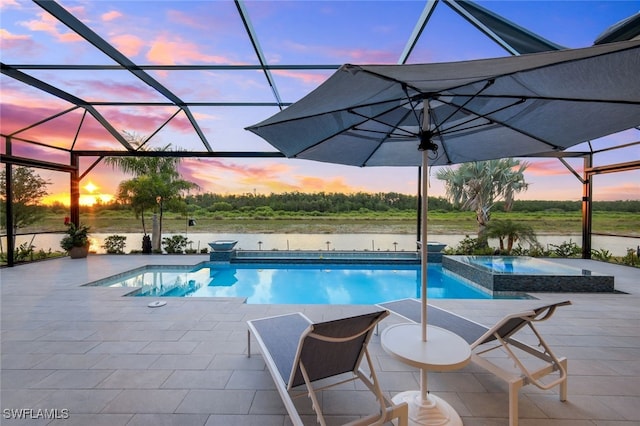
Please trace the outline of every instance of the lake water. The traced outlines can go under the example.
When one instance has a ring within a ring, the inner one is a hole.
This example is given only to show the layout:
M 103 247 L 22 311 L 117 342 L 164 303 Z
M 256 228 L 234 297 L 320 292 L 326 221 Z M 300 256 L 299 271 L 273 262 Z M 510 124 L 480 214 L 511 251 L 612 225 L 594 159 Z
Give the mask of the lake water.
M 187 238 L 191 241 L 191 248 L 198 250 L 208 247 L 208 243 L 217 240 L 238 240 L 237 249 L 254 250 L 354 250 L 381 251 L 416 251 L 416 236 L 404 234 L 253 234 L 219 233 L 186 233 Z M 636 249 L 640 244 L 640 237 L 634 238 L 599 236 L 593 236 L 591 246 L 595 249 L 605 249 L 617 256 L 624 256 L 629 248 Z M 59 245 L 62 234 L 38 234 L 31 244 L 36 245 L 36 250 L 45 249 L 60 250 Z M 570 236 L 540 236 L 538 241 L 545 246 L 552 244 L 557 245 L 570 240 L 579 245 L 582 244 L 580 234 Z M 450 247 L 455 247 L 466 235 L 437 235 L 429 236 L 429 242 L 438 242 L 446 244 Z M 142 242 L 142 233 L 118 233 L 127 237 L 125 251 L 141 250 Z M 105 253 L 102 247 L 105 238 L 114 233 L 91 233 L 92 246 L 90 250 L 100 253 Z M 17 237 L 17 245 L 31 241 L 31 235 Z M 6 251 L 6 238 L 2 238 L 2 248 Z M 497 241 L 489 241 L 492 246 L 498 247 Z M 173 234 L 164 234 L 164 238 Z

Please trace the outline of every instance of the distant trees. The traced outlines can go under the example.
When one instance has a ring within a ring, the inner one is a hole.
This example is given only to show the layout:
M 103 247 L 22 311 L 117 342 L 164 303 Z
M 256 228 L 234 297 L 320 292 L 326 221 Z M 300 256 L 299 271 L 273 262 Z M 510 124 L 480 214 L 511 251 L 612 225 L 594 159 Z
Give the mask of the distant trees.
M 202 210 L 213 213 L 244 213 L 254 211 L 258 208 L 268 206 L 274 212 L 329 215 L 352 214 L 365 211 L 397 213 L 404 215 L 415 215 L 417 208 L 417 196 L 402 194 L 400 201 L 391 196 L 387 201 L 381 203 L 378 201 L 388 199 L 377 194 L 365 193 L 352 194 L 334 193 L 322 193 L 322 203 L 313 200 L 317 193 L 286 193 L 290 201 L 282 203 L 283 194 L 269 194 L 265 195 L 200 193 L 196 195 L 180 196 L 172 202 L 164 205 L 165 212 L 185 213 L 185 206 L 191 212 Z M 514 200 L 511 212 L 531 213 L 538 212 L 573 213 L 581 211 L 582 203 L 578 200 L 574 201 L 568 200 L 561 201 L 551 200 Z M 640 213 L 640 200 L 623 200 L 618 201 L 593 201 L 593 212 L 617 212 Z M 455 206 L 444 197 L 429 197 L 429 211 L 442 213 L 460 211 L 460 206 Z M 129 204 L 124 204 L 117 197 L 114 201 L 90 206 L 80 206 L 81 212 L 96 212 L 106 210 L 120 210 L 130 208 Z M 505 211 L 505 201 L 496 201 L 491 211 Z M 66 211 L 67 207 L 59 203 L 49 206 L 48 211 Z M 359 200 L 366 200 L 365 204 L 360 204 Z M 374 203 L 369 198 L 379 200 Z
M 437 179 L 445 181 L 445 187 L 447 195 L 455 207 L 475 211 L 478 225 L 478 239 L 482 242 L 486 242 L 485 229 L 490 220 L 491 210 L 495 205 L 497 201 L 503 201 L 505 211 L 510 211 L 513 206 L 515 194 L 526 190 L 529 185 L 525 182 L 524 173 L 529 163 L 509 158 L 503 159 L 475 162 L 463 163 L 457 169 L 447 167 L 439 170 L 436 175 Z
M 248 209 L 254 210 L 260 208 L 269 207 L 274 211 L 301 212 L 318 212 L 323 214 L 346 213 L 363 210 L 382 212 L 393 210 L 398 211 L 416 211 L 418 197 L 410 195 L 397 193 L 365 193 L 361 192 L 352 194 L 319 192 L 319 193 L 288 192 L 279 194 L 260 195 L 250 194 L 216 194 L 208 193 L 196 195 L 188 198 L 188 203 L 193 204 L 210 211 L 240 211 Z M 442 207 L 442 203 L 449 204 L 446 200 L 433 198 L 434 205 Z
M 15 235 L 18 229 L 35 223 L 43 217 L 46 211 L 40 204 L 42 198 L 48 195 L 47 186 L 51 183 L 38 175 L 35 171 L 30 168 L 22 166 L 15 166 L 12 170 L 12 197 L 13 219 L 13 230 Z M 3 167 L 0 173 L 0 180 L 1 216 L 3 220 L 6 216 L 6 204 L 7 198 L 6 187 L 6 171 Z

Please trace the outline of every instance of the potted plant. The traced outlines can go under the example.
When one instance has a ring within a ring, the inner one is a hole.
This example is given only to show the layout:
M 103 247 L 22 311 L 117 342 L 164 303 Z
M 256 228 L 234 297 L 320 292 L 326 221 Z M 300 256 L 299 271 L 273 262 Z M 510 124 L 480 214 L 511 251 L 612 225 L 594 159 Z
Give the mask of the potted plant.
M 81 224 L 77 226 L 72 222 L 67 224 L 66 234 L 62 239 L 60 243 L 61 247 L 69 253 L 69 255 L 72 259 L 79 258 L 83 258 L 88 255 L 90 243 L 88 235 L 89 227 Z

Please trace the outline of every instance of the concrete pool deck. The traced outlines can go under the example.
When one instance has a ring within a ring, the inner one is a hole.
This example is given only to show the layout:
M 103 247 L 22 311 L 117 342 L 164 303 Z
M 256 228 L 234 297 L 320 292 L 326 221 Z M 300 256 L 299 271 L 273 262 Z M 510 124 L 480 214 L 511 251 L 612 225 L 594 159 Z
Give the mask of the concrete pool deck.
M 248 305 L 237 299 L 216 299 L 166 298 L 167 305 L 159 308 L 146 307 L 152 298 L 121 297 L 131 289 L 82 287 L 86 283 L 148 264 L 187 264 L 207 260 L 209 256 L 113 255 L 93 255 L 84 260 L 65 258 L 1 269 L 1 425 L 59 425 L 287 425 L 291 424 L 260 354 L 247 358 L 246 320 L 300 310 L 315 321 L 363 312 L 373 307 L 349 305 Z M 538 327 L 557 354 L 569 358 L 569 397 L 566 403 L 559 402 L 557 390 L 544 392 L 529 385 L 520 391 L 520 425 L 585 426 L 623 426 L 640 424 L 640 269 L 580 259 L 554 259 L 555 262 L 615 275 L 616 290 L 629 294 L 600 293 L 594 294 L 534 293 L 535 298 L 546 300 L 570 299 L 574 305 L 559 309 L 552 319 Z M 454 372 L 429 374 L 429 389 L 452 404 L 467 425 L 507 425 L 508 405 L 507 387 L 501 380 L 471 365 Z M 534 300 L 441 300 L 431 303 L 490 326 L 505 314 L 538 303 Z M 373 338 L 370 349 L 384 390 L 391 396 L 402 391 L 419 388 L 419 372 L 393 359 L 381 349 L 378 335 Z M 354 419 L 371 407 L 368 391 L 350 386 L 324 392 L 322 399 L 323 409 L 331 425 Z M 297 401 L 307 424 L 315 424 L 307 397 Z M 37 418 L 40 410 L 50 410 L 58 419 Z M 382 327 L 401 321 L 393 315 L 384 320 Z M 20 413 L 28 419 L 11 418 Z

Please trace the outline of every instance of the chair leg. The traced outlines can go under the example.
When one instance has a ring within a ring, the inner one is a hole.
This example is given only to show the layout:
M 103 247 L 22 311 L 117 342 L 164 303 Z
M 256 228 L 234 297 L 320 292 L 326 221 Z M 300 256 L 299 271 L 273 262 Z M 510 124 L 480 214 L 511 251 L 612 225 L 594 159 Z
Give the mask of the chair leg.
M 247 330 L 247 357 L 250 358 L 251 356 L 251 347 L 250 330 Z
M 392 418 L 397 418 L 397 426 L 408 426 L 408 406 L 406 401 L 399 406 L 395 407 L 392 412 Z
M 519 402 L 518 397 L 520 385 L 516 382 L 510 382 L 509 385 L 509 426 L 518 426 L 518 406 Z
M 563 402 L 567 400 L 568 390 L 568 376 L 561 382 L 560 387 L 560 401 L 564 401 Z M 563 359 L 560 361 L 565 370 L 563 371 L 568 371 L 567 360 L 568 359 Z

